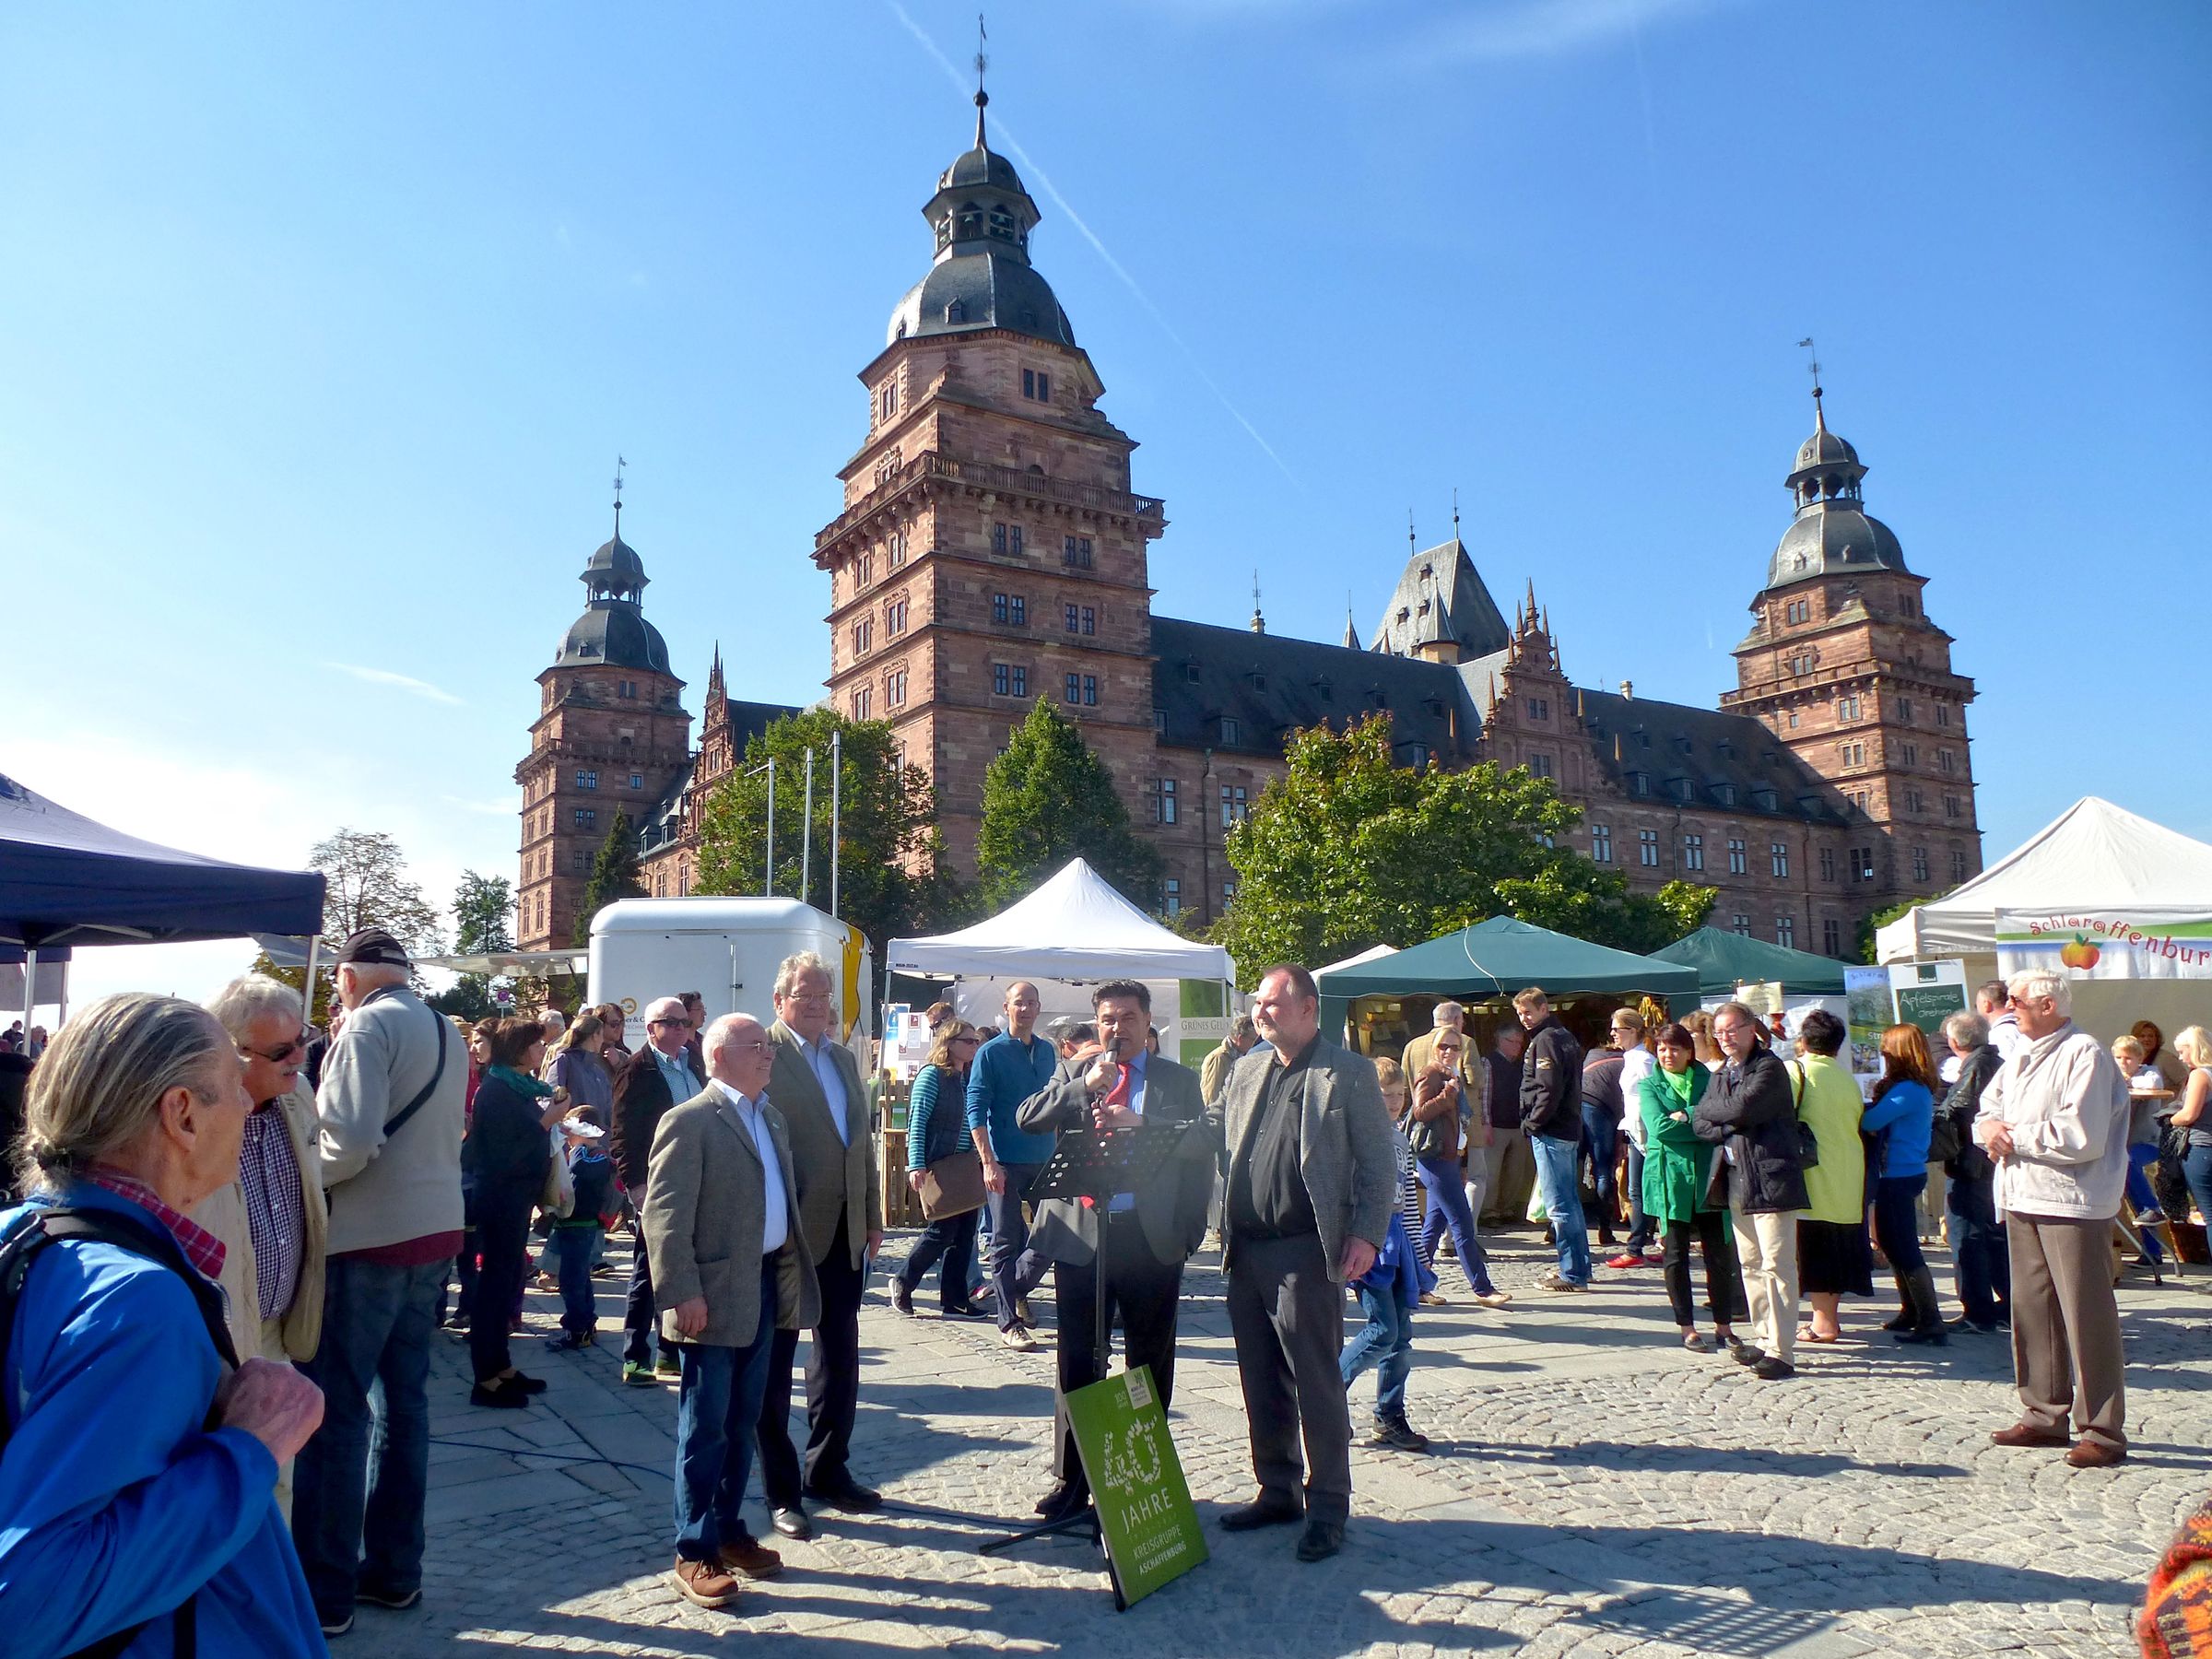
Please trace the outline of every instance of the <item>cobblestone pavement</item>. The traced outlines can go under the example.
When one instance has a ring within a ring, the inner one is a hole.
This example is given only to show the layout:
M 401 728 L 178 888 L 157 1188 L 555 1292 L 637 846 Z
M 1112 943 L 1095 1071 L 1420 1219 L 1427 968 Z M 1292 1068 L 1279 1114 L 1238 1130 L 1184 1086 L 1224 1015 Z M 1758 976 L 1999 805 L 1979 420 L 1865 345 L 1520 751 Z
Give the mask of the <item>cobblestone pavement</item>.
M 919 1648 L 1171 1655 L 1719 1655 L 2124 1654 L 2145 1576 L 2178 1519 L 2212 1484 L 2208 1272 L 2179 1289 L 2130 1283 L 2123 1294 L 2133 1456 L 2115 1470 L 2071 1471 L 2053 1452 L 2003 1452 L 1986 1437 L 2016 1416 L 2004 1339 L 1965 1336 L 1933 1353 L 1863 1339 L 1801 1353 L 1798 1380 L 1762 1384 L 1724 1357 L 1681 1350 L 1653 1269 L 1611 1275 L 1589 1296 L 1548 1296 L 1534 1285 L 1546 1256 L 1526 1232 L 1496 1240 L 1492 1270 L 1517 1300 L 1492 1312 L 1465 1302 L 1420 1314 L 1409 1415 L 1437 1442 L 1432 1455 L 1359 1451 L 1355 1518 L 1344 1552 L 1318 1567 L 1295 1563 L 1290 1528 L 1230 1537 L 1211 1518 L 1252 1490 L 1244 1421 L 1218 1275 L 1205 1257 L 1189 1271 L 1173 1425 L 1213 1559 L 1127 1613 L 1115 1613 L 1093 1545 L 1049 1538 L 987 1559 L 975 1547 L 1022 1516 L 1045 1486 L 1053 1359 L 1001 1350 L 991 1324 L 898 1317 L 878 1285 L 864 1315 L 865 1368 L 855 1472 L 893 1501 L 877 1515 L 818 1513 L 812 1543 L 780 1540 L 784 1575 L 747 1587 L 734 1614 L 696 1610 L 668 1585 L 674 1394 L 618 1385 L 620 1277 L 599 1280 L 604 1347 L 574 1356 L 544 1352 L 557 1300 L 534 1290 L 517 1361 L 551 1386 L 526 1414 L 468 1407 L 465 1347 L 441 1342 L 433 1374 L 433 1464 L 425 1602 L 407 1614 L 367 1608 L 335 1651 L 407 1658 L 520 1645 L 602 1654 L 719 1655 L 757 1636 L 807 1636 L 806 1653 L 852 1659 Z M 1853 1302 L 1847 1323 L 1865 1334 L 1888 1308 Z M 1355 1426 L 1373 1397 L 1361 1381 Z M 1447 1264 L 1445 1293 L 1465 1287 Z

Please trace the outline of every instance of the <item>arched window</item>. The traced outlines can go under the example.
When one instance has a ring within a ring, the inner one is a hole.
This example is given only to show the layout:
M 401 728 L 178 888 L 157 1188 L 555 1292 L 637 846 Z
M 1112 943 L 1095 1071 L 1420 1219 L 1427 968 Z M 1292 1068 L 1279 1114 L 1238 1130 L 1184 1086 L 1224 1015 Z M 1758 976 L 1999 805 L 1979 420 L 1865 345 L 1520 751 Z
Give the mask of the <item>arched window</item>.
M 958 235 L 960 240 L 979 239 L 983 233 L 983 211 L 978 204 L 971 202 L 962 204 L 958 211 Z
M 1002 206 L 994 206 L 988 215 L 989 233 L 993 238 L 1011 241 L 1015 240 L 1017 229 L 1013 216 Z

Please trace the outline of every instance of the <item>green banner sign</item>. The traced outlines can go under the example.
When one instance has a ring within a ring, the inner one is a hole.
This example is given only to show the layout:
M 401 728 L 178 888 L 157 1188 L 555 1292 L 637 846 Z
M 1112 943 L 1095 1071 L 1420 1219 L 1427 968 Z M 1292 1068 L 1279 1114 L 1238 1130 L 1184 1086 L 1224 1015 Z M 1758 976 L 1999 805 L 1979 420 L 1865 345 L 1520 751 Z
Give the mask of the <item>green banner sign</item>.
M 1090 1485 L 1122 1606 L 1129 1606 L 1208 1559 L 1204 1537 L 1147 1366 L 1083 1387 L 1066 1396 L 1066 1407 L 1083 1466 Z

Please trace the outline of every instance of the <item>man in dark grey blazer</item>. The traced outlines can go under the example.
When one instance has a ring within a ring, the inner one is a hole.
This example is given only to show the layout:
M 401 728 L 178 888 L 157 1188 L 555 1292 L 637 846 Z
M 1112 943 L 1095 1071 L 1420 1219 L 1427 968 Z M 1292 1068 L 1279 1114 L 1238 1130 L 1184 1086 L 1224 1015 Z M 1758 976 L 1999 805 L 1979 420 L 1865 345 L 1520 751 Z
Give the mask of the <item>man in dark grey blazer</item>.
M 801 1327 L 819 1316 L 815 1269 L 798 1234 L 799 1200 L 787 1128 L 766 1095 L 774 1048 L 758 1020 L 734 1013 L 712 1023 L 702 1046 L 711 1078 L 704 1091 L 664 1113 L 654 1134 L 641 1218 L 654 1267 L 663 1337 L 680 1359 L 676 1469 L 677 1557 L 672 1577 L 679 1592 L 701 1607 L 724 1607 L 737 1598 L 736 1574 L 764 1578 L 780 1571 L 781 1558 L 751 1538 L 740 1513 L 775 1335 Z
M 796 1223 L 819 1280 L 820 1304 L 806 1372 L 808 1435 L 803 1473 L 789 1429 L 797 1330 L 778 1332 L 762 1404 L 759 1438 L 764 1487 L 777 1532 L 797 1539 L 812 1535 L 801 1495 L 850 1512 L 878 1508 L 881 1494 L 856 1482 L 847 1465 L 857 1406 L 860 1348 L 858 1317 L 867 1266 L 882 1242 L 883 1219 L 871 1110 L 855 1059 L 834 1034 L 833 978 L 820 956 L 806 951 L 786 959 L 779 967 L 772 992 L 778 1018 L 769 1032 L 775 1049 L 769 1090 L 790 1133 L 799 1207 Z
M 1053 1265 L 1057 1321 L 1057 1378 L 1053 1487 L 1037 1509 L 1049 1521 L 1081 1512 L 1091 1499 L 1065 1406 L 1067 1394 L 1101 1379 L 1094 1345 L 1098 1291 L 1096 1262 L 1103 1225 L 1109 1332 L 1119 1315 L 1128 1371 L 1148 1365 L 1163 1410 L 1171 1401 L 1177 1311 L 1184 1262 L 1202 1239 L 1220 1141 L 1206 1117 L 1199 1077 L 1188 1068 L 1147 1051 L 1151 994 L 1140 981 L 1101 983 L 1092 994 L 1099 1040 L 1062 1064 L 1050 1084 L 1018 1107 L 1016 1123 L 1024 1132 L 1068 1134 L 1112 1127 L 1186 1125 L 1172 1160 L 1147 1180 L 1096 1206 L 1055 1199 L 1040 1203 L 1030 1247 Z
M 1295 1553 L 1303 1562 L 1324 1559 L 1339 1549 L 1350 1506 L 1350 1420 L 1339 1369 L 1345 1284 L 1369 1271 L 1384 1237 L 1398 1185 L 1393 1131 L 1371 1060 L 1322 1038 L 1315 982 L 1300 966 L 1277 966 L 1262 976 L 1252 1012 L 1273 1053 L 1234 1068 L 1219 1109 L 1230 1161 L 1224 1215 L 1227 1299 L 1250 1429 L 1259 1495 L 1221 1517 L 1226 1530 L 1307 1522 Z

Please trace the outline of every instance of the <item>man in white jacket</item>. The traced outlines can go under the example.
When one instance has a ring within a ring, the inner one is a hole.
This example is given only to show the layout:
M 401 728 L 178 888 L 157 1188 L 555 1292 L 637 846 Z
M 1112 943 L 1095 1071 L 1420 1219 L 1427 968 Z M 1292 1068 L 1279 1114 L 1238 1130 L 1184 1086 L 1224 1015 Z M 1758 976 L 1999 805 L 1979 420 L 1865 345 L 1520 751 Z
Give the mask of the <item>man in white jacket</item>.
M 2101 1467 L 2125 1457 L 2122 1341 L 2112 1279 L 2112 1230 L 2125 1181 L 2130 1100 L 2125 1084 L 2104 1044 L 2072 1023 L 2069 982 L 2058 974 L 2041 971 L 2014 976 L 2008 988 L 2024 1045 L 2001 1067 L 1983 1095 L 1972 1135 L 1994 1163 L 1994 1203 L 2006 1224 L 2012 1280 L 2011 1319 L 2017 1385 L 2024 1406 L 2021 1421 L 1991 1436 L 2000 1446 L 2066 1445 L 2069 1413 L 2078 1436 L 2065 1458 L 2075 1467 Z

